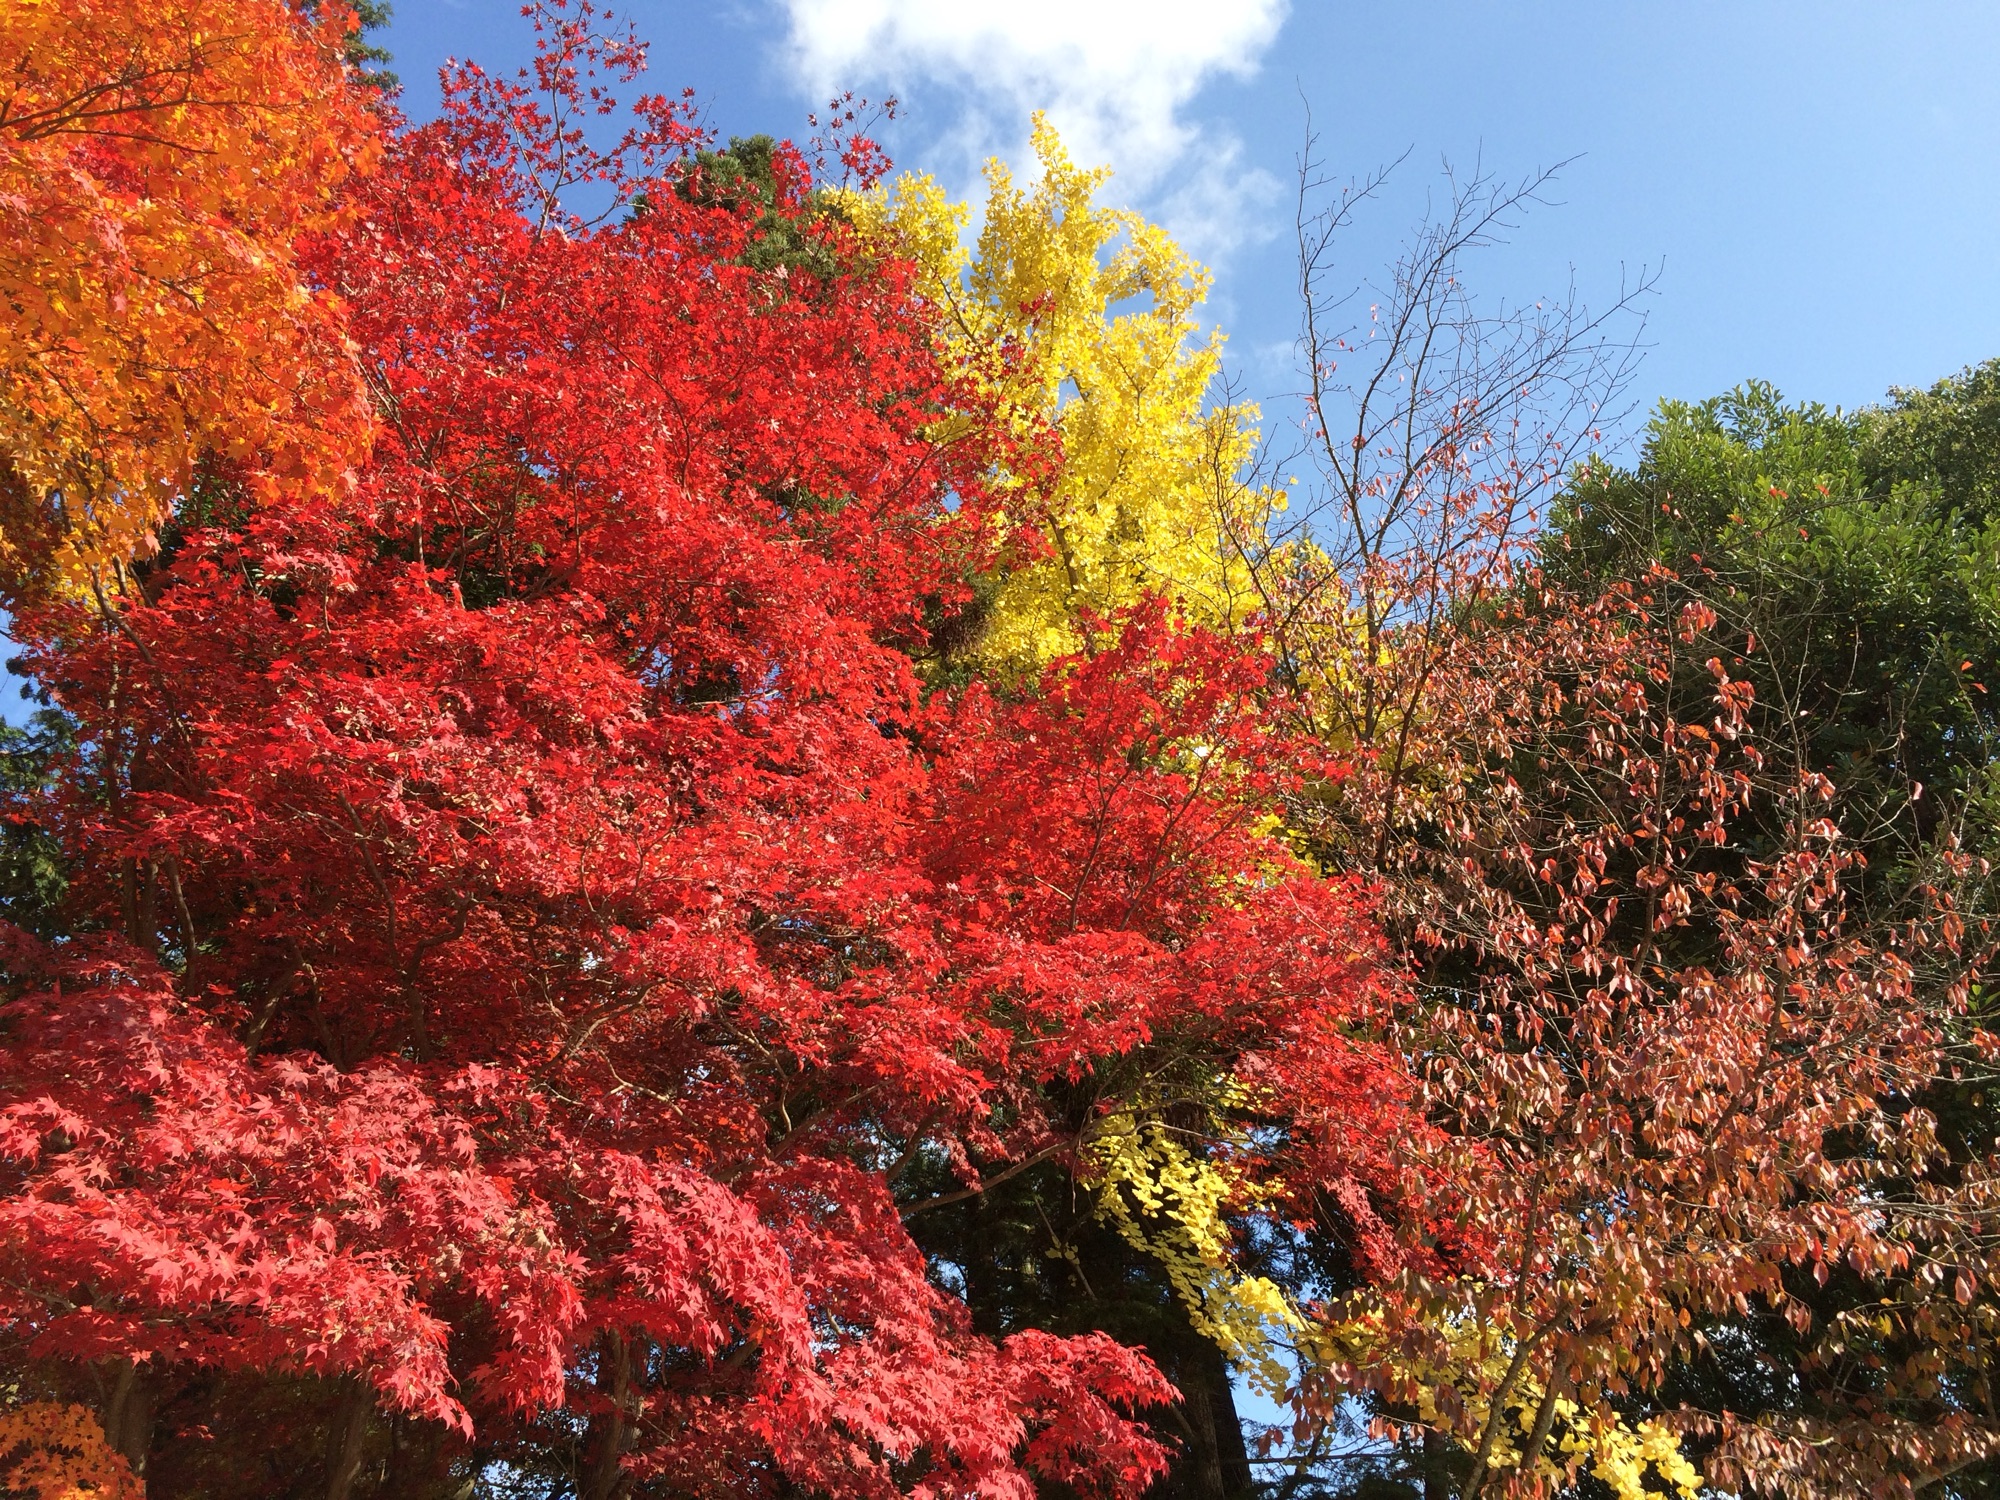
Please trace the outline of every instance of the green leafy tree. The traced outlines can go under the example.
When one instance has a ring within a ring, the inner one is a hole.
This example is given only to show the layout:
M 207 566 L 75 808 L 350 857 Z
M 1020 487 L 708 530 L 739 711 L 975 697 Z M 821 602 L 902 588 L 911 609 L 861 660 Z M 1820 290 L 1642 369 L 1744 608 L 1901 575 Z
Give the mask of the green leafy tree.
M 1744 639 L 1740 670 L 1755 686 L 1766 733 L 1781 723 L 1808 762 L 1840 786 L 1837 817 L 1870 854 L 1873 885 L 1883 887 L 1941 835 L 1984 841 L 1989 772 L 2000 724 L 2000 493 L 2000 361 L 1857 415 L 1787 403 L 1767 385 L 1754 383 L 1700 404 L 1665 402 L 1650 425 L 1639 461 L 1628 471 L 1597 462 L 1583 467 L 1556 514 L 1543 551 L 1552 574 L 1577 585 L 1640 578 L 1656 563 L 1675 575 L 1671 588 L 1708 602 Z
M 39 936 L 54 936 L 57 930 L 57 908 L 68 883 L 60 846 L 24 807 L 27 800 L 48 786 L 70 745 L 69 723 L 58 711 L 43 705 L 23 724 L 0 722 L 0 918 Z

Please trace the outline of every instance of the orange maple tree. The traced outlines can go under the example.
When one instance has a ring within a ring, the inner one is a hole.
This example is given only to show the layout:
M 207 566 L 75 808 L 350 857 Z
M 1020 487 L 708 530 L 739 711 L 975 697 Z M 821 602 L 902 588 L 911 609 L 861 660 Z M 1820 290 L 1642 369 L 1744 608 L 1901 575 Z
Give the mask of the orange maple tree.
M 300 234 L 331 222 L 338 185 L 378 156 L 379 121 L 342 57 L 353 16 L 336 6 L 309 20 L 284 0 L 165 0 L 139 7 L 116 0 L 13 0 L 0 11 L 0 407 L 0 547 L 18 587 L 88 587 L 92 574 L 145 550 L 206 452 L 232 460 L 249 479 L 335 486 L 366 451 L 371 420 L 334 300 L 304 283 L 292 249 Z
M 141 1500 L 143 1489 L 123 1457 L 112 1448 L 101 1426 L 85 1407 L 42 1400 L 0 1412 L 0 1484 L 8 1493 L 34 1496 L 34 1500 Z

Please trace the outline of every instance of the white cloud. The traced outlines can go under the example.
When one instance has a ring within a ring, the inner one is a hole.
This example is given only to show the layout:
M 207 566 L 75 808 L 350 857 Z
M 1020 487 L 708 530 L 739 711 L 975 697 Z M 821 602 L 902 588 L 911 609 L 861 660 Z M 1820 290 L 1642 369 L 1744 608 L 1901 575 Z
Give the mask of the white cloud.
M 1182 166 L 1154 197 L 1153 214 L 1192 254 L 1213 267 L 1242 246 L 1261 243 L 1273 237 L 1287 220 L 1280 216 L 1285 197 L 1284 185 L 1267 170 L 1247 164 L 1242 144 L 1233 135 L 1219 134 L 1204 142 L 1199 159 Z
M 1203 132 L 1187 120 L 1185 110 L 1206 83 L 1218 76 L 1249 77 L 1278 32 L 1288 0 L 778 0 L 790 20 L 793 63 L 802 84 L 822 96 L 843 87 L 950 94 L 956 118 L 928 121 L 939 146 L 967 168 L 994 151 L 1019 162 L 1029 111 L 1045 109 L 1079 162 L 1113 164 L 1127 193 L 1164 192 L 1168 220 L 1200 251 L 1215 253 L 1243 241 L 1246 209 L 1270 198 L 1277 184 L 1266 173 L 1241 168 L 1239 143 L 1227 133 Z

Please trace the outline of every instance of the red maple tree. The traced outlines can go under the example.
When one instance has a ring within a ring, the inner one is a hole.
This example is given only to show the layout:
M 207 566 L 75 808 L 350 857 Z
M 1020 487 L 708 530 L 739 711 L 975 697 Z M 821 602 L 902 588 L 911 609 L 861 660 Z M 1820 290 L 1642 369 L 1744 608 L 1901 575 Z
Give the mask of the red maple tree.
M 440 122 L 400 134 L 341 235 L 309 248 L 318 279 L 344 301 L 381 427 L 357 491 L 249 504 L 213 464 L 164 554 L 95 606 L 43 602 L 16 617 L 31 668 L 73 724 L 74 752 L 21 808 L 61 841 L 72 875 L 62 941 L 6 935 L 7 1041 L 0 1076 L 0 1339 L 51 1395 L 92 1397 L 114 1443 L 157 1493 L 245 1494 L 319 1444 L 329 1493 L 438 1494 L 487 1468 L 560 1475 L 591 1498 L 641 1492 L 1030 1493 L 1034 1477 L 1130 1494 L 1161 1470 L 1165 1452 L 1133 1414 L 1174 1394 L 1143 1355 L 1100 1335 L 982 1337 L 905 1232 L 907 1164 L 943 1159 L 967 1193 L 1028 1161 L 1076 1155 L 1087 1132 L 1043 1107 L 1052 1082 L 1158 1076 L 1146 1051 L 1314 1091 L 1295 1145 L 1361 1211 L 1395 1191 L 1352 1111 L 1399 1112 L 1394 1066 L 1356 1034 L 1384 1000 L 1374 935 L 1355 890 L 1308 875 L 1267 831 L 1292 756 L 1259 715 L 1263 659 L 1147 607 L 1018 702 L 926 690 L 912 659 L 965 598 L 998 533 L 983 477 L 1060 458 L 1013 436 L 940 368 L 907 267 L 867 255 L 814 199 L 805 163 L 780 149 L 769 200 L 701 192 L 698 134 L 673 102 L 647 98 L 616 150 L 591 151 L 577 124 L 639 55 L 585 12 L 548 11 L 538 72 L 517 86 L 463 70 Z M 612 205 L 595 223 L 564 206 L 594 191 Z

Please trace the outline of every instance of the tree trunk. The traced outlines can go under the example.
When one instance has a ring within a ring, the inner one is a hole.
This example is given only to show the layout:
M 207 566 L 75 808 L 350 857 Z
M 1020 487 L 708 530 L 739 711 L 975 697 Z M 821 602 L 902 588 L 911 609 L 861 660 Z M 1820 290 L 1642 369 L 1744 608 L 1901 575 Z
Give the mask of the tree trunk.
M 1244 1500 L 1254 1492 L 1254 1478 L 1233 1393 L 1228 1362 L 1218 1347 L 1193 1327 L 1185 1309 L 1153 1258 L 1137 1253 L 1116 1230 L 1102 1223 L 1078 1225 L 1072 1244 L 1078 1276 L 1091 1288 L 1088 1309 L 1090 1323 L 1124 1344 L 1141 1347 L 1183 1397 L 1177 1404 L 1149 1409 L 1144 1416 L 1174 1451 L 1167 1471 L 1147 1492 L 1147 1500 Z
M 1450 1500 L 1456 1492 L 1456 1484 L 1449 1470 L 1451 1457 L 1450 1445 L 1439 1433 L 1426 1426 L 1422 1434 L 1422 1482 L 1423 1500 Z
M 628 1489 L 622 1461 L 633 1427 L 634 1408 L 629 1347 L 623 1333 L 607 1332 L 601 1341 L 597 1388 L 608 1400 L 608 1411 L 592 1419 L 584 1469 L 579 1489 L 579 1500 L 618 1500 Z
M 128 1359 L 114 1360 L 110 1373 L 111 1387 L 104 1406 L 102 1424 L 110 1445 L 125 1458 L 133 1473 L 143 1479 L 152 1442 L 159 1376 L 150 1366 L 142 1366 Z
M 1253 1477 L 1225 1357 L 1212 1342 L 1188 1325 L 1178 1306 L 1172 1313 L 1176 1325 L 1172 1347 L 1153 1351 L 1164 1372 L 1182 1393 L 1184 1399 L 1165 1423 L 1182 1441 L 1169 1470 L 1148 1492 L 1149 1500 L 1241 1500 L 1252 1491 Z
M 372 1396 L 366 1384 L 351 1377 L 341 1383 L 341 1394 L 329 1432 L 327 1470 L 327 1500 L 348 1500 L 362 1464 L 373 1403 Z
M 1232 1372 L 1224 1355 L 1212 1341 L 1202 1337 L 1199 1341 L 1199 1359 L 1206 1372 L 1207 1401 L 1216 1438 L 1216 1460 L 1222 1495 L 1233 1497 L 1247 1496 L 1253 1491 L 1254 1477 L 1244 1436 L 1242 1417 L 1235 1404 Z

